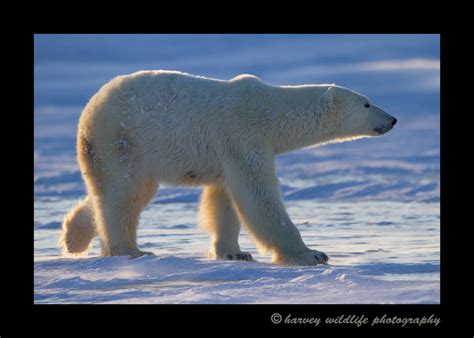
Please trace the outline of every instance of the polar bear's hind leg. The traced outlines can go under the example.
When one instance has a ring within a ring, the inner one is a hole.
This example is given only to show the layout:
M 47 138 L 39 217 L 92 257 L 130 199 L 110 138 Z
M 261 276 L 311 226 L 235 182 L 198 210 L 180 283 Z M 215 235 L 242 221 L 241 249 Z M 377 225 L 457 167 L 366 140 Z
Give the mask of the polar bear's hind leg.
M 137 248 L 136 237 L 139 215 L 156 193 L 158 186 L 157 180 L 146 174 L 138 168 L 143 164 L 135 149 L 133 141 L 123 133 L 117 133 L 116 140 L 110 142 L 102 142 L 102 144 L 111 144 L 111 148 L 101 148 L 92 138 L 86 138 L 82 133 L 78 143 L 78 159 L 89 194 L 93 200 L 95 225 L 96 229 L 101 241 L 102 249 L 102 255 L 106 256 L 127 255 L 138 257 L 145 254 Z
M 149 253 L 140 251 L 137 246 L 137 229 L 139 221 L 139 216 L 141 212 L 155 195 L 158 185 L 156 181 L 152 179 L 135 179 L 125 184 L 117 179 L 113 178 L 106 183 L 100 195 L 96 196 L 97 204 L 98 205 L 96 215 L 97 230 L 101 239 L 102 249 L 102 255 L 106 256 L 129 255 L 132 257 L 138 257 L 144 254 L 151 254 Z

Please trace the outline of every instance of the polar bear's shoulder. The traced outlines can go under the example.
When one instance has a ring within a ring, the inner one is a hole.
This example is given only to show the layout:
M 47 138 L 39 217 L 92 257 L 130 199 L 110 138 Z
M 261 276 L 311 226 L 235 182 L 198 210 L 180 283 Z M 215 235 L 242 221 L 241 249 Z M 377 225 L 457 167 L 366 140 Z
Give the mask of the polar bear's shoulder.
M 248 74 L 241 74 L 229 80 L 229 82 L 240 82 L 244 83 L 245 82 L 262 83 L 262 82 L 259 78 L 254 75 Z
M 241 74 L 227 81 L 231 84 L 240 88 L 255 90 L 258 88 L 266 88 L 269 86 L 257 77 L 253 75 L 247 74 Z

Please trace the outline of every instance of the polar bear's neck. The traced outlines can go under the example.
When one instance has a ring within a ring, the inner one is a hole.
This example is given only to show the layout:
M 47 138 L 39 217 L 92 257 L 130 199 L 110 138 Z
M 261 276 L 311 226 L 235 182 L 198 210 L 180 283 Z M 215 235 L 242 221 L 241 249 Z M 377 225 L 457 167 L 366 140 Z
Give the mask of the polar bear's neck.
M 322 95 L 328 86 L 299 86 L 297 87 L 273 87 L 270 94 L 269 105 L 265 113 L 269 122 L 269 133 L 275 154 L 283 153 L 293 150 L 325 143 L 330 142 L 337 139 L 338 125 L 329 112 L 325 111 L 323 106 L 318 103 L 319 98 L 318 91 Z

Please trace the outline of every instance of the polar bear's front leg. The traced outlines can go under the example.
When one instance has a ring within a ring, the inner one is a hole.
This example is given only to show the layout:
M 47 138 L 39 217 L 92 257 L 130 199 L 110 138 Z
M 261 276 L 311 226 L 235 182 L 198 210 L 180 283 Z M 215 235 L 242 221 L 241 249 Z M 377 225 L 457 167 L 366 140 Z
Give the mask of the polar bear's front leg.
M 241 219 L 262 250 L 272 252 L 273 256 L 272 262 L 280 264 L 307 265 L 326 264 L 328 260 L 327 255 L 321 252 L 309 249 L 304 243 L 298 230 L 289 217 L 284 207 L 280 194 L 279 184 L 275 172 L 273 158 L 250 154 L 240 161 L 230 161 L 227 165 L 225 177 L 225 181 L 235 206 Z
M 230 260 L 245 260 L 249 261 L 254 260 L 249 252 L 242 252 L 238 243 L 238 239 L 240 230 L 240 223 L 229 197 L 224 186 L 216 184 L 206 186 L 203 191 L 200 203 L 200 220 L 201 224 L 209 233 L 211 237 L 211 247 L 208 254 L 208 258 Z

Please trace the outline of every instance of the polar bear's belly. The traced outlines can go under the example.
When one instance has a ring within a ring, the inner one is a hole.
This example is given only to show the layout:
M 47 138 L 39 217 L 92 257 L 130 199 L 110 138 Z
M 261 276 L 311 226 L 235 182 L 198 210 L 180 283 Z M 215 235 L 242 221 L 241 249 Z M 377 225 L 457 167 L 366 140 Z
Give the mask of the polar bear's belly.
M 142 152 L 148 165 L 158 180 L 172 184 L 188 186 L 191 185 L 203 185 L 221 182 L 223 179 L 222 160 L 214 148 L 211 143 L 196 142 L 192 134 L 181 135 L 177 141 L 176 135 L 167 132 L 155 135 L 155 141 L 146 145 Z
M 222 167 L 219 162 L 214 159 L 210 162 L 208 156 L 202 156 L 200 162 L 199 158 L 191 161 L 181 160 L 180 158 L 170 159 L 163 158 L 159 162 L 161 163 L 156 168 L 156 174 L 159 178 L 162 181 L 173 184 L 187 186 L 194 186 L 218 183 L 223 181 L 223 174 Z

